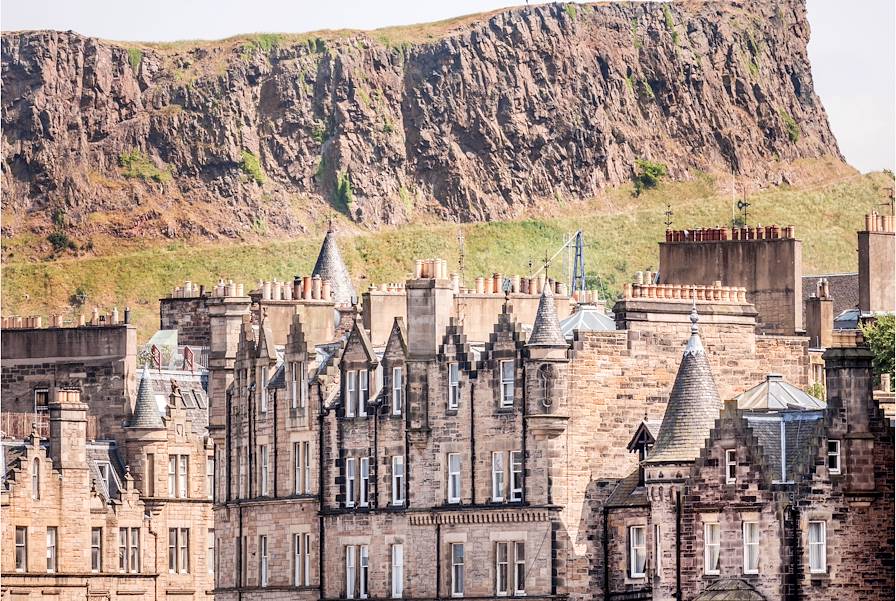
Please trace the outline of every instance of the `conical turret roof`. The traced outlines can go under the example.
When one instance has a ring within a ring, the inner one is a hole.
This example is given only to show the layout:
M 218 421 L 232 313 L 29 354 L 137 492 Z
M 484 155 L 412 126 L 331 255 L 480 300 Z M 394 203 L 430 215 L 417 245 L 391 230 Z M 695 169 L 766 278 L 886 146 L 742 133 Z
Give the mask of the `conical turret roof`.
M 144 366 L 140 379 L 135 407 L 129 425 L 132 428 L 164 428 L 164 424 L 161 418 L 151 387 L 148 368 Z
M 333 228 L 331 223 L 323 242 L 312 275 L 319 275 L 322 279 L 330 281 L 334 299 L 337 305 L 350 305 L 355 294 L 349 273 L 342 259 L 336 240 Z
M 567 342 L 563 336 L 556 310 L 554 298 L 550 283 L 546 282 L 543 289 L 536 314 L 531 334 L 526 346 L 567 346 Z
M 720 413 L 722 404 L 697 327 L 698 317 L 695 306 L 691 312 L 691 335 L 683 355 L 655 445 L 648 459 L 649 463 L 678 462 L 693 461 L 698 457 Z

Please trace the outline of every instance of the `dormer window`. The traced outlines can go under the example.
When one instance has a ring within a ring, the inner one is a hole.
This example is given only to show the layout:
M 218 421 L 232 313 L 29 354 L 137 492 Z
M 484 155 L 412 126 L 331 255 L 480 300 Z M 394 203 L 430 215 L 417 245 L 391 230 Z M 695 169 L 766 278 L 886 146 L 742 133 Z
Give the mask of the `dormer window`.
M 358 399 L 358 372 L 355 370 L 350 370 L 346 372 L 346 387 L 345 396 L 346 400 L 345 413 L 345 417 L 354 417 Z
M 644 462 L 647 458 L 655 440 L 646 421 L 644 421 L 639 426 L 634 436 L 627 447 L 630 452 L 636 452 L 638 457 L 639 469 L 639 486 L 643 485 L 645 477 Z
M 268 404 L 267 392 L 268 374 L 268 368 L 263 366 L 260 370 L 260 412 L 264 413 L 267 412 Z
M 362 417 L 366 416 L 366 408 L 369 397 L 369 373 L 367 369 L 363 369 L 358 371 L 359 395 L 357 413 L 358 416 Z
M 450 363 L 448 366 L 448 410 L 456 410 L 459 406 L 460 395 L 459 386 L 459 365 L 456 363 Z
M 404 384 L 403 371 L 402 367 L 394 367 L 392 370 L 392 415 L 401 415 L 403 410 L 404 388 Z
M 505 360 L 500 362 L 501 392 L 501 401 L 500 406 L 503 408 L 512 407 L 514 403 L 515 389 L 515 362 L 512 360 Z

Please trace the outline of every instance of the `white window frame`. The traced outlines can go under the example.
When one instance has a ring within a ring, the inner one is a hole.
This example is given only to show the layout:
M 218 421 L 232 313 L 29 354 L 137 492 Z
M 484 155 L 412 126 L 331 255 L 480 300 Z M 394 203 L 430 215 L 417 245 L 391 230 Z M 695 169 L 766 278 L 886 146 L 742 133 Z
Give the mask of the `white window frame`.
M 465 566 L 464 568 L 465 554 L 464 543 L 451 543 L 449 548 L 450 552 L 451 570 L 451 597 L 464 597 L 464 578 Z M 459 559 L 456 552 L 459 550 Z
M 293 444 L 294 474 L 294 493 L 299 495 L 302 491 L 302 480 L 303 468 L 301 452 L 302 448 L 302 443 L 296 440 Z
M 171 498 L 175 498 L 177 494 L 177 477 L 178 455 L 168 455 L 169 460 L 168 465 L 168 496 Z
M 356 459 L 353 457 L 347 457 L 345 461 L 345 507 L 351 508 L 355 506 L 355 469 Z
M 182 574 L 190 572 L 190 555 L 189 551 L 190 531 L 188 528 L 180 528 L 178 541 L 179 543 L 179 570 Z
M 491 498 L 492 502 L 503 502 L 505 499 L 504 495 L 505 491 L 505 468 L 504 463 L 505 451 L 492 452 L 492 485 Z
M 294 565 L 293 584 L 296 586 L 310 586 L 310 533 L 295 533 L 293 536 L 293 545 Z
M 353 545 L 347 545 L 345 548 L 345 587 L 346 585 L 345 596 L 346 599 L 355 599 L 356 570 L 355 565 L 355 559 L 356 547 Z
M 808 523 L 808 549 L 809 571 L 813 574 L 821 574 L 827 572 L 826 554 L 826 522 L 821 520 L 810 520 Z M 817 564 L 813 565 L 813 547 L 819 548 L 818 557 L 821 561 L 821 565 Z M 813 541 L 813 526 L 816 526 L 819 535 Z
M 369 371 L 366 369 L 358 370 L 358 400 L 357 415 L 360 417 L 366 417 L 367 413 L 366 410 L 367 402 L 369 399 Z
M 459 385 L 460 381 L 460 376 L 459 363 L 453 362 L 448 364 L 448 410 L 455 410 L 459 408 L 460 394 L 460 389 Z
M 369 496 L 370 466 L 370 459 L 368 456 L 360 457 L 359 464 L 359 470 L 360 474 L 359 483 L 359 507 L 367 507 L 369 503 L 368 494 Z
M 448 475 L 447 482 L 447 502 L 450 504 L 456 504 L 460 503 L 462 494 L 461 487 L 461 476 L 462 462 L 460 453 L 448 453 L 446 465 Z M 455 458 L 457 464 L 456 468 L 452 467 L 452 463 Z
M 27 571 L 28 559 L 28 529 L 24 526 L 15 526 L 15 572 L 23 572 Z
M 525 542 L 521 541 L 517 541 L 513 543 L 514 551 L 514 570 L 513 574 L 514 586 L 514 596 L 523 596 L 526 594 L 525 589 L 526 572 L 525 549 Z
M 178 455 L 178 467 L 177 465 L 178 472 L 178 498 L 188 498 L 189 494 L 189 455 Z
M 737 460 L 736 449 L 725 449 L 725 476 L 726 484 L 732 484 L 736 483 L 736 474 Z
M 721 525 L 717 522 L 708 522 L 704 524 L 704 573 L 707 575 L 718 575 L 720 571 L 721 531 Z M 714 568 L 710 567 L 713 550 L 715 551 L 716 563 Z M 715 537 L 711 536 L 711 531 L 715 531 Z M 712 540 L 716 542 L 709 542 Z
M 32 483 L 32 500 L 40 500 L 40 462 L 39 458 L 35 457 L 32 462 L 32 471 L 31 475 Z
M 345 394 L 346 400 L 346 404 L 344 413 L 346 417 L 355 417 L 355 410 L 358 400 L 358 374 L 357 370 L 346 370 L 346 390 Z
M 103 528 L 99 527 L 91 527 L 91 573 L 98 573 L 102 571 Z
M 259 406 L 260 413 L 267 413 L 268 407 L 267 385 L 268 377 L 268 367 L 264 366 L 259 368 L 260 394 L 260 408 Z
M 745 521 L 742 525 L 743 555 L 743 574 L 759 574 L 760 547 L 760 538 L 759 523 L 754 521 Z M 751 559 L 755 561 L 755 565 L 751 565 Z M 751 558 L 751 552 L 756 554 Z
M 840 439 L 828 439 L 827 444 L 827 463 L 829 474 L 836 475 L 841 473 L 842 469 L 842 458 L 841 451 L 842 447 Z M 832 459 L 833 459 L 836 465 L 832 467 Z
M 629 527 L 629 538 L 628 542 L 629 550 L 629 577 L 634 579 L 646 577 L 647 565 L 647 542 L 646 537 L 647 529 L 645 525 L 634 525 Z M 639 559 L 642 559 L 642 566 L 640 570 L 638 568 Z
M 401 415 L 403 410 L 404 400 L 404 388 L 403 367 L 393 367 L 392 372 L 392 415 Z
M 369 549 L 367 545 L 359 545 L 359 560 L 358 564 L 359 578 L 358 590 L 360 599 L 365 599 L 368 597 L 369 579 Z
M 259 483 L 259 494 L 266 497 L 269 493 L 269 449 L 268 445 L 259 445 L 259 452 L 260 459 L 259 464 L 260 474 Z
M 501 390 L 501 396 L 500 407 L 503 408 L 513 407 L 515 398 L 515 360 L 503 360 L 499 363 Z M 505 372 L 505 366 L 510 365 L 510 372 L 509 376 Z
M 510 451 L 510 487 L 509 502 L 517 502 L 522 500 L 523 486 L 523 455 L 522 451 Z
M 312 490 L 311 485 L 311 445 L 310 441 L 305 441 L 302 443 L 304 467 L 304 490 L 305 494 L 311 494 Z
M 119 573 L 139 573 L 140 553 L 140 535 L 139 528 L 135 527 L 119 527 Z
M 496 596 L 508 596 L 510 591 L 510 544 L 505 541 L 499 541 L 495 543 L 495 592 Z
M 391 547 L 391 598 L 402 598 L 404 581 L 403 570 L 403 545 L 400 543 L 394 543 Z
M 46 555 L 46 569 L 47 573 L 55 573 L 58 567 L 57 563 L 58 555 L 57 551 L 58 539 L 58 529 L 54 525 L 46 528 L 46 540 L 47 544 Z
M 267 587 L 269 583 L 269 577 L 268 562 L 269 558 L 268 553 L 268 544 L 267 535 L 259 535 L 259 546 L 258 550 L 259 560 L 259 587 Z
M 661 579 L 662 571 L 662 547 L 661 526 L 658 524 L 654 524 L 654 548 L 655 546 L 654 555 L 655 571 L 657 579 Z
M 404 455 L 397 455 L 392 457 L 392 506 L 401 506 L 405 504 L 404 491 L 404 480 L 405 476 L 404 463 Z
M 206 462 L 207 471 L 206 478 L 208 499 L 214 499 L 215 483 L 215 459 L 212 457 L 207 457 Z
M 215 568 L 217 556 L 217 551 L 215 535 L 215 528 L 209 528 L 207 532 L 207 555 L 206 560 L 208 573 L 214 577 L 215 573 Z

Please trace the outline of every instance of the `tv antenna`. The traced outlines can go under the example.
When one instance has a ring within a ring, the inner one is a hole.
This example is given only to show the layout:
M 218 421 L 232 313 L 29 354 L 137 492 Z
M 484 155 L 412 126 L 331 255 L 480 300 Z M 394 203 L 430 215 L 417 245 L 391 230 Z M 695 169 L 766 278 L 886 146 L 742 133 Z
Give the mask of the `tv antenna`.
M 671 204 L 667 202 L 666 207 L 666 211 L 663 213 L 665 217 L 664 225 L 665 224 L 667 230 L 671 228 L 672 222 L 673 212 L 671 208 Z

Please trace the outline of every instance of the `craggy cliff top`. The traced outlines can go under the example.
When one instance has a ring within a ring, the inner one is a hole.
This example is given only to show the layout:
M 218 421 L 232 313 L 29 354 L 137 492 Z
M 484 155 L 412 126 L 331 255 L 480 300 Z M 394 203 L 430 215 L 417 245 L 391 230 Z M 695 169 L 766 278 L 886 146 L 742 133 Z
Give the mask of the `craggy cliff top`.
M 220 41 L 152 44 L 103 41 L 69 32 L 41 31 L 2 34 L 2 194 L 5 238 L 26 232 L 44 237 L 61 227 L 77 235 L 107 234 L 124 238 L 239 237 L 253 233 L 294 235 L 336 210 L 363 224 L 403 223 L 419 213 L 443 219 L 488 220 L 516 217 L 541 200 L 591 197 L 606 187 L 630 182 L 638 157 L 665 163 L 673 178 L 688 178 L 699 170 L 738 174 L 762 185 L 794 179 L 793 163 L 801 158 L 830 157 L 842 161 L 823 108 L 814 91 L 806 47 L 810 33 L 803 0 L 777 2 L 700 2 L 537 6 L 516 8 L 426 25 L 370 31 L 334 31 L 299 35 L 257 34 Z

